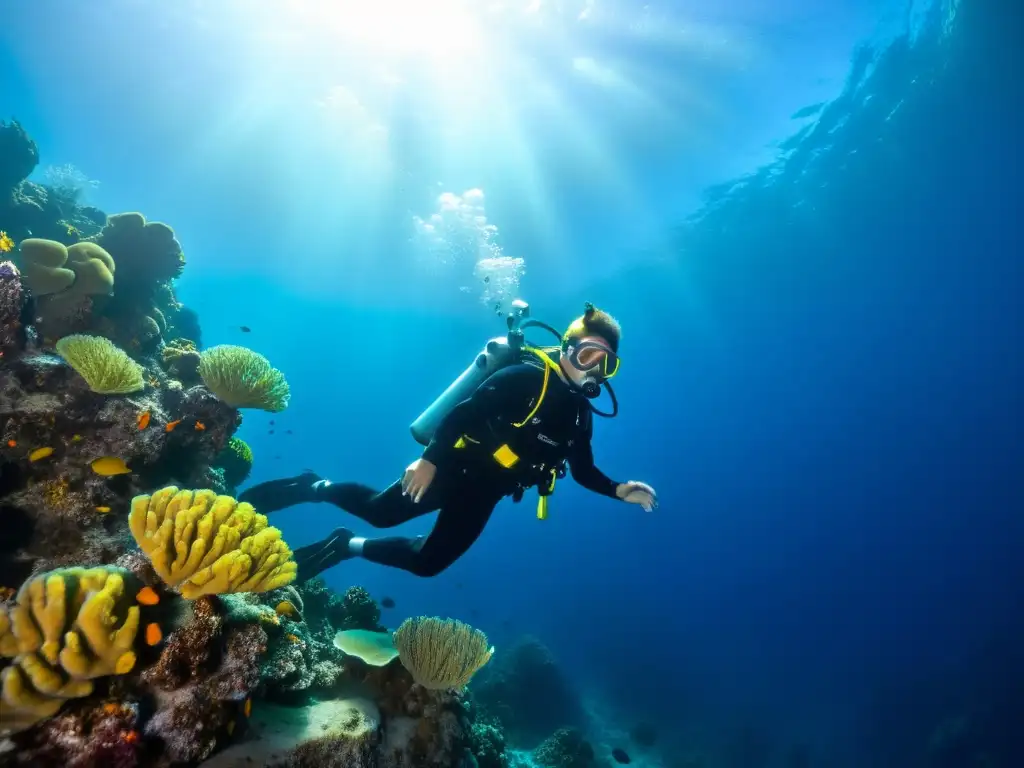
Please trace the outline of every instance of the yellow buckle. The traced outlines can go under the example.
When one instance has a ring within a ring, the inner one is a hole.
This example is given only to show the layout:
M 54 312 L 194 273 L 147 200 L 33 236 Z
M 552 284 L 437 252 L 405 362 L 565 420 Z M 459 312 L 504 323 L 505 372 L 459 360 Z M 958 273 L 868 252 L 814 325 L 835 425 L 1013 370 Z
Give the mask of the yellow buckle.
M 520 457 L 511 450 L 508 445 L 503 445 L 492 454 L 496 461 L 506 469 L 513 467 L 519 461 Z

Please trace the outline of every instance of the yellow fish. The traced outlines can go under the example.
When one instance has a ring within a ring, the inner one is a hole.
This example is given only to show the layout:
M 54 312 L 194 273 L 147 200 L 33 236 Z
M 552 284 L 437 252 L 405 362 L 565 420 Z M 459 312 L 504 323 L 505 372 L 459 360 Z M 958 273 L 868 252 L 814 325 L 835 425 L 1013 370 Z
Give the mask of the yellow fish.
M 28 458 L 31 463 L 48 457 L 54 453 L 54 449 L 51 447 L 42 447 L 32 451 L 29 455 Z
M 90 467 L 96 474 L 107 477 L 124 474 L 130 474 L 131 470 L 127 466 L 123 459 L 115 457 L 105 456 L 96 459 L 91 462 Z
M 287 617 L 295 621 L 303 621 L 300 613 L 294 604 L 288 600 L 281 600 L 275 608 L 276 614 Z
M 0 231 L 0 253 L 7 253 L 13 250 L 14 246 L 14 241 L 9 237 L 5 231 Z
M 107 506 L 96 506 L 95 509 L 98 512 L 104 514 L 111 512 L 111 507 Z
M 71 437 L 71 442 L 74 443 L 80 442 L 83 438 L 80 434 L 76 434 Z

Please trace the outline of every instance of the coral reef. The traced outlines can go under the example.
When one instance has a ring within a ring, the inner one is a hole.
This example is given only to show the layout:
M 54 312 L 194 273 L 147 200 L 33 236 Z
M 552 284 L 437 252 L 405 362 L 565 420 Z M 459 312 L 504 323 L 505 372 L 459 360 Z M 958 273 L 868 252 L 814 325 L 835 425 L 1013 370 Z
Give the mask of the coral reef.
M 374 668 L 334 646 L 338 631 L 382 632 L 380 607 L 361 586 L 335 594 L 320 579 L 297 585 L 291 550 L 263 515 L 229 495 L 251 470 L 253 452 L 235 436 L 244 406 L 276 411 L 288 406 L 289 390 L 283 374 L 255 352 L 237 346 L 201 351 L 197 316 L 176 301 L 173 283 L 185 260 L 171 228 L 133 213 L 110 216 L 81 204 L 74 174 L 38 184 L 24 180 L 38 162 L 38 150 L 16 122 L 0 127 L 0 214 L 12 260 L 0 264 L 0 506 L 4 527 L 0 553 L 0 765 L 75 768 L 254 764 L 269 765 L 504 766 L 504 740 L 495 728 L 474 730 L 473 711 L 460 692 L 424 688 L 400 662 Z M 401 644 L 421 680 L 433 686 L 460 685 L 481 663 L 487 638 L 454 622 L 408 626 Z

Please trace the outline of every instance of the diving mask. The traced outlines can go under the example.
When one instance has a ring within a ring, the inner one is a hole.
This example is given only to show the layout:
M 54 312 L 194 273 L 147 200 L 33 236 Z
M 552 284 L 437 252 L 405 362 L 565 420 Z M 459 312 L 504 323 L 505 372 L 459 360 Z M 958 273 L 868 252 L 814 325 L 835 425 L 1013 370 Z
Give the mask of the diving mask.
M 579 371 L 589 373 L 603 380 L 611 379 L 617 374 L 620 363 L 618 356 L 607 344 L 599 341 L 586 339 L 572 344 L 567 350 L 567 360 Z

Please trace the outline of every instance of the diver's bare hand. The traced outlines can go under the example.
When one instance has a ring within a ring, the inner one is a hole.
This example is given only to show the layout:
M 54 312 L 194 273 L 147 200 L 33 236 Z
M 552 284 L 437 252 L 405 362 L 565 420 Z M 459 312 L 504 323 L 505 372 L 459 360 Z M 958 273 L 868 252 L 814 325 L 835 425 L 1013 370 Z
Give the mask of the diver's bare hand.
M 626 502 L 640 505 L 645 511 L 649 512 L 657 508 L 658 504 L 657 494 L 653 488 L 648 484 L 637 481 L 630 481 L 628 482 L 619 484 L 616 489 L 616 494 L 618 498 Z
M 411 497 L 414 503 L 419 503 L 435 478 L 436 470 L 436 465 L 421 457 L 408 466 L 402 478 L 402 485 L 403 495 Z

